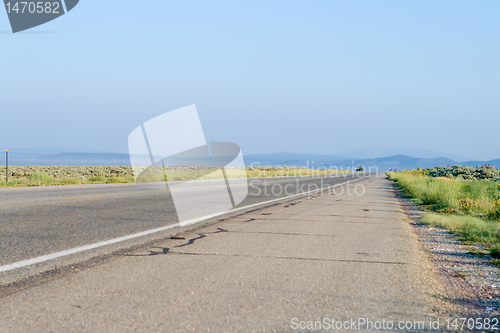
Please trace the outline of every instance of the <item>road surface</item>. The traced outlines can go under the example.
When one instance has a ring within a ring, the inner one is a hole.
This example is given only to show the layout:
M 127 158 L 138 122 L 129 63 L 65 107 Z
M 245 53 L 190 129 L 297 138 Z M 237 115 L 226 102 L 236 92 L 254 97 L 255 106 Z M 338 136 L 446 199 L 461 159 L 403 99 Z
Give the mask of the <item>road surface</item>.
M 123 255 L 117 255 L 99 264 L 82 268 L 0 297 L 0 330 L 16 332 L 132 332 L 143 331 L 188 332 L 308 332 L 331 331 L 334 324 L 336 331 L 395 331 L 446 332 L 444 316 L 452 317 L 446 308 L 433 271 L 398 203 L 388 179 L 373 177 L 355 182 L 365 187 L 364 195 L 334 195 L 330 193 L 288 201 L 181 233 L 176 238 L 165 239 Z M 116 189 L 114 196 L 129 196 Z
M 15 188 L 0 188 L 0 266 L 4 267 L 10 264 L 112 239 L 177 223 L 178 219 L 172 200 L 170 189 L 164 183 L 148 184 L 143 185 L 133 184 L 77 185 Z M 315 189 L 319 187 L 328 186 L 367 176 L 361 172 L 348 175 L 329 176 L 254 178 L 246 180 L 242 179 L 237 181 L 239 187 L 249 187 L 249 196 L 237 206 L 243 207 Z M 210 180 L 198 182 L 206 185 L 205 195 L 215 191 Z M 192 206 L 193 211 L 200 208 L 203 212 L 203 207 Z M 184 190 L 189 194 L 189 188 Z M 192 191 L 199 190 L 199 186 Z

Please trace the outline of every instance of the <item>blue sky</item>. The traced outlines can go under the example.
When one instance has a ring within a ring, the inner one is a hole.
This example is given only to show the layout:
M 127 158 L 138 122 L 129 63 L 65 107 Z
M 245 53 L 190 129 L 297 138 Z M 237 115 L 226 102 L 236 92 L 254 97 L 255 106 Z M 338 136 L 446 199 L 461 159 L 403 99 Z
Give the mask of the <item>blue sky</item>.
M 23 33 L 11 34 L 6 11 L 0 11 L 0 112 L 1 118 L 0 147 L 52 146 L 126 153 L 128 135 L 138 125 L 162 113 L 196 103 L 208 141 L 227 141 L 239 144 L 245 154 L 286 151 L 328 154 L 374 146 L 408 146 L 441 151 L 474 159 L 500 158 L 500 37 L 500 1 L 240 1 L 159 1 L 112 1 L 82 0 L 71 12 L 53 21 Z

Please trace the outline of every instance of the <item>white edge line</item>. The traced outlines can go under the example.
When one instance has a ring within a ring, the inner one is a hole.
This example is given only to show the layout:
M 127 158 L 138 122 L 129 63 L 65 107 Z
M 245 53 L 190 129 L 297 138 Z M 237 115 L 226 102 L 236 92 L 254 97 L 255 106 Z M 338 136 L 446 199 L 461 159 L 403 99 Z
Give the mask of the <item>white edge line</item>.
M 161 227 L 112 239 L 96 243 L 86 245 L 34 258 L 2 266 L 0 266 L 0 272 L 4 272 L 19 268 L 36 264 L 47 261 L 96 248 L 144 236 L 166 230 L 177 227 L 182 227 L 198 223 L 205 220 L 215 217 L 258 206 L 295 197 L 309 194 L 315 192 L 322 191 L 347 184 L 353 182 L 368 178 L 369 176 L 364 177 L 349 181 L 343 183 L 314 190 L 281 198 L 271 200 L 255 204 L 205 216 L 198 218 Z

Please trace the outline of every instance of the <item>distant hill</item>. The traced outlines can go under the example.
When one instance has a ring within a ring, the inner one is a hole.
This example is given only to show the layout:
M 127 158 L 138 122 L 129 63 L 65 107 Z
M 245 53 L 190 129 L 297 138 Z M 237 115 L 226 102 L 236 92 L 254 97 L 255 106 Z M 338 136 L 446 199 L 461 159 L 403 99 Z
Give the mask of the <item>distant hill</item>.
M 457 162 L 443 157 L 437 158 L 417 158 L 404 155 L 397 155 L 386 157 L 367 159 L 353 159 L 339 158 L 334 155 L 319 155 L 303 154 L 281 153 L 279 154 L 257 155 L 248 155 L 244 156 L 246 165 L 278 166 L 281 165 L 290 166 L 323 167 L 344 169 L 356 167 L 362 165 L 366 168 L 370 167 L 377 168 L 382 172 L 397 167 L 398 169 L 429 168 L 440 165 L 444 166 L 457 164 Z
M 353 150 L 341 152 L 339 155 L 344 155 L 349 159 L 353 158 L 360 159 L 373 159 L 385 157 L 389 156 L 404 155 L 408 156 L 432 159 L 444 157 L 454 161 L 458 161 L 458 162 L 470 160 L 470 158 L 455 155 L 444 152 L 442 152 L 425 149 L 410 147 L 370 147 L 366 148 Z
M 335 166 L 340 169 L 350 169 L 362 165 L 366 171 L 375 171 L 382 172 L 397 168 L 399 170 L 421 168 L 431 168 L 435 166 L 445 166 L 458 164 L 454 161 L 446 158 L 417 158 L 404 155 L 396 155 L 394 156 L 373 159 L 355 160 L 350 160 L 334 162 L 330 165 L 325 164 L 324 166 L 327 167 Z
M 64 153 L 53 155 L 45 155 L 33 153 L 18 152 L 14 150 L 9 152 L 9 164 L 12 165 L 24 166 L 29 165 L 54 165 L 77 166 L 98 166 L 111 165 L 130 166 L 130 159 L 128 154 L 106 153 Z M 0 164 L 4 164 L 4 161 L 0 160 Z
M 381 172 L 396 168 L 400 170 L 406 169 L 425 168 L 431 168 L 435 166 L 449 166 L 458 164 L 469 166 L 483 165 L 487 164 L 500 167 L 500 159 L 485 161 L 474 161 L 458 162 L 444 157 L 432 158 L 418 158 L 400 154 L 386 157 L 357 159 L 338 154 L 334 155 L 326 155 L 283 152 L 272 154 L 262 154 L 244 155 L 245 163 L 248 166 L 302 166 L 312 168 L 325 167 L 343 169 L 352 169 L 362 164 L 367 171 L 370 167 Z M 52 155 L 45 155 L 13 150 L 10 154 L 10 165 L 43 165 L 94 166 L 113 165 L 130 166 L 130 159 L 128 154 L 120 153 L 63 153 Z M 1 160 L 0 164 L 5 164 Z
M 437 166 L 444 166 L 461 165 L 472 166 L 489 164 L 500 167 L 500 159 L 488 161 L 475 161 L 457 162 L 451 159 L 443 157 L 431 158 L 418 158 L 400 154 L 392 156 L 367 159 L 339 158 L 339 155 L 324 155 L 302 154 L 286 153 L 273 154 L 249 155 L 244 156 L 246 165 L 276 166 L 285 165 L 283 166 L 330 167 L 335 167 L 339 169 L 352 169 L 361 165 L 367 169 L 370 167 L 377 169 L 381 172 L 396 168 L 399 170 L 421 168 L 431 168 Z
M 252 164 L 259 165 L 265 165 L 272 166 L 283 165 L 292 166 L 290 165 L 299 166 L 306 166 L 306 164 L 312 165 L 310 164 L 314 163 L 316 165 L 325 163 L 329 163 L 332 161 L 336 161 L 348 159 L 350 158 L 344 155 L 330 155 L 310 154 L 302 153 L 280 152 L 282 153 L 264 154 L 258 154 L 244 155 L 245 163 L 247 166 L 251 166 Z
M 37 159 L 40 164 L 53 165 L 67 165 L 72 166 L 89 165 L 98 166 L 107 165 L 111 165 L 130 166 L 130 159 L 129 154 L 111 153 L 61 153 L 61 154 L 45 156 Z

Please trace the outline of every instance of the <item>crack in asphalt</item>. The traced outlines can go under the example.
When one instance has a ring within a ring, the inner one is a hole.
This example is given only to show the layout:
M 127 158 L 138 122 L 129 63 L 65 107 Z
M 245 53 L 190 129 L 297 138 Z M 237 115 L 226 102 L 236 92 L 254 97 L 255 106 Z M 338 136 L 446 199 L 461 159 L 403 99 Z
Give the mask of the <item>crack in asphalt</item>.
M 340 236 L 332 235 L 312 234 L 295 233 L 279 232 L 269 232 L 259 231 L 255 232 L 249 231 L 227 231 L 230 233 L 238 233 L 257 234 L 262 234 L 279 235 L 283 235 L 302 236 L 308 236 L 327 237 L 338 237 Z
M 405 262 L 385 261 L 373 261 L 363 260 L 341 259 L 334 259 L 312 258 L 293 257 L 273 256 L 265 256 L 245 255 L 233 254 L 211 253 L 206 253 L 184 252 L 170 252 L 169 254 L 177 255 L 210 256 L 219 256 L 240 257 L 251 258 L 274 259 L 299 260 L 315 261 L 338 262 L 361 263 L 380 264 L 403 265 L 409 264 Z
M 187 243 L 179 245 L 173 246 L 176 247 L 182 247 L 193 244 L 195 241 L 206 237 L 207 234 L 215 234 L 224 232 L 228 232 L 228 231 L 224 229 L 219 227 L 217 231 L 208 233 L 197 234 L 200 236 L 193 238 L 191 238 Z
M 147 254 L 124 254 L 121 256 L 127 256 L 131 257 L 140 256 L 150 256 L 169 253 L 170 249 L 171 248 L 159 247 L 151 247 L 153 248 L 157 248 L 161 249 L 161 251 L 157 251 L 147 250 L 150 252 Z
M 372 222 L 368 221 L 364 222 L 360 221 L 337 221 L 325 220 L 321 220 L 307 219 L 309 220 L 301 219 L 272 219 L 260 218 L 256 218 L 248 221 L 235 221 L 235 223 L 246 223 L 254 221 L 271 221 L 292 222 L 312 222 L 333 223 L 349 223 L 370 224 L 387 224 L 384 222 Z
M 204 234 L 199 234 L 199 236 L 194 238 L 189 239 L 189 241 L 187 243 L 175 246 L 173 247 L 181 247 L 193 244 L 195 241 L 206 237 L 206 235 Z
M 204 233 L 198 234 L 198 237 L 196 237 L 189 239 L 187 243 L 174 246 L 173 247 L 177 248 L 187 246 L 192 244 L 197 240 L 205 238 L 208 234 L 216 234 L 225 232 L 229 231 L 222 228 L 216 228 L 219 230 L 212 232 L 208 233 Z M 167 247 L 151 247 L 153 248 L 157 248 L 162 250 L 160 251 L 147 250 L 150 252 L 147 254 L 126 254 L 123 256 L 150 256 L 162 254 L 168 254 L 171 248 Z M 182 237 L 172 237 L 169 239 L 178 240 L 182 240 L 186 238 Z

